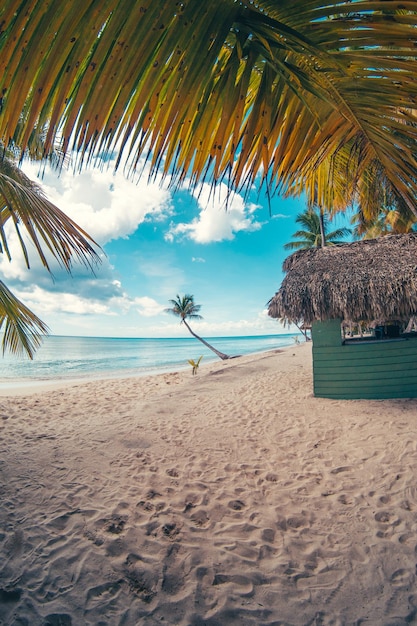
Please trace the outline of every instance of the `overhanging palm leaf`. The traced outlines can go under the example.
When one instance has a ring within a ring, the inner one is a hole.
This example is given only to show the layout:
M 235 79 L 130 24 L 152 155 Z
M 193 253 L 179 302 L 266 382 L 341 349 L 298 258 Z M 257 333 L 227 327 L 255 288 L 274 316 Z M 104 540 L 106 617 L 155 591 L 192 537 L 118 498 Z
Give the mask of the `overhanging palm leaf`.
M 4 0 L 0 15 L 3 31 L 0 46 L 0 93 L 4 93 L 0 127 L 0 136 L 6 143 L 12 137 L 22 149 L 38 150 L 31 136 L 36 125 L 46 129 L 45 155 L 51 150 L 58 132 L 63 138 L 64 153 L 73 145 L 79 150 L 80 160 L 96 151 L 124 147 L 133 167 L 142 153 L 150 157 L 153 171 L 169 172 L 178 184 L 190 173 L 194 184 L 208 176 L 213 182 L 225 180 L 231 188 L 250 187 L 259 174 L 271 191 L 280 185 L 284 191 L 309 186 L 319 206 L 333 208 L 332 189 L 341 203 L 338 154 L 341 150 L 348 169 L 342 172 L 343 185 L 356 194 L 362 181 L 379 171 L 396 196 L 413 212 L 417 188 L 416 129 L 417 83 L 415 77 L 417 2 L 413 0 L 400 3 L 372 0 L 345 2 L 310 0 L 258 0 L 256 4 L 249 0 L 175 1 L 84 0 L 39 2 L 35 0 Z M 315 184 L 317 172 L 322 166 L 327 173 L 336 166 L 335 187 Z M 24 125 L 18 126 L 23 113 Z
M 74 257 L 88 265 L 100 259 L 93 247 L 94 241 L 66 215 L 45 198 L 39 186 L 28 178 L 13 161 L 3 154 L 0 161 L 0 249 L 11 261 L 11 256 L 7 238 L 7 224 L 12 223 L 16 232 L 28 267 L 30 262 L 24 235 L 29 237 L 44 266 L 51 271 L 46 251 L 69 271 Z M 8 349 L 15 353 L 26 352 L 32 359 L 35 349 L 40 345 L 41 336 L 47 333 L 47 326 L 8 290 L 4 283 L 0 282 L 0 329 L 4 331 L 2 340 L 3 352 Z
M 0 281 L 0 327 L 4 333 L 2 342 L 3 354 L 7 348 L 13 352 L 19 354 L 25 353 L 32 359 L 35 351 L 39 347 L 42 335 L 47 334 L 48 330 L 47 326 L 19 300 L 10 292 L 3 282 Z
M 86 232 L 78 226 L 64 213 L 45 197 L 40 187 L 26 176 L 11 159 L 4 156 L 0 159 L 0 236 L 4 252 L 11 259 L 4 226 L 9 222 L 13 223 L 19 239 L 28 267 L 30 266 L 27 250 L 21 230 L 25 230 L 34 245 L 43 264 L 49 270 L 50 266 L 44 251 L 44 246 L 54 258 L 68 270 L 71 265 L 74 256 L 83 263 L 90 265 L 92 261 L 98 260 L 98 256 L 92 244 L 97 245 Z

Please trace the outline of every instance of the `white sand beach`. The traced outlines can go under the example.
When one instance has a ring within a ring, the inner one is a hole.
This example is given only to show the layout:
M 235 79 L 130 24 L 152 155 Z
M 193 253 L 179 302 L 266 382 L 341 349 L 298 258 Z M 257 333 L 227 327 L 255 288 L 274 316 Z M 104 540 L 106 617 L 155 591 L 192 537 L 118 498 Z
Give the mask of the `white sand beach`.
M 0 625 L 5 626 L 116 626 L 174 624 L 184 626 L 267 626 L 347 625 L 400 626 L 417 622 L 416 552 L 417 548 L 417 400 L 341 401 L 313 398 L 310 344 L 200 367 L 197 377 L 186 371 L 142 378 L 92 381 L 0 397 Z

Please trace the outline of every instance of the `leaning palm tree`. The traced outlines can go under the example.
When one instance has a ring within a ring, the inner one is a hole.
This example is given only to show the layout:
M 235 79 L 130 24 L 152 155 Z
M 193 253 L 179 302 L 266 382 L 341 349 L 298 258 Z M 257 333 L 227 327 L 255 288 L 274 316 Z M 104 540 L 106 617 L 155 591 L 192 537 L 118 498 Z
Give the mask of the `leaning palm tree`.
M 195 304 L 193 295 L 187 295 L 181 296 L 177 295 L 175 299 L 169 300 L 171 307 L 164 310 L 169 313 L 181 318 L 181 323 L 183 323 L 191 334 L 217 355 L 220 359 L 225 360 L 229 359 L 231 357 L 219 351 L 195 333 L 194 332 L 186 321 L 188 319 L 202 319 L 202 317 L 199 313 L 202 305 Z
M 330 232 L 326 232 L 329 220 L 326 215 L 321 215 L 317 212 L 312 210 L 308 210 L 298 215 L 295 221 L 304 228 L 295 232 L 292 236 L 296 240 L 285 244 L 284 248 L 288 250 L 301 250 L 319 247 L 322 247 L 323 237 L 323 229 L 324 233 L 325 245 L 339 245 L 343 242 L 343 238 L 350 234 L 350 230 L 345 227 L 340 228 Z M 322 219 L 322 224 L 319 223 Z

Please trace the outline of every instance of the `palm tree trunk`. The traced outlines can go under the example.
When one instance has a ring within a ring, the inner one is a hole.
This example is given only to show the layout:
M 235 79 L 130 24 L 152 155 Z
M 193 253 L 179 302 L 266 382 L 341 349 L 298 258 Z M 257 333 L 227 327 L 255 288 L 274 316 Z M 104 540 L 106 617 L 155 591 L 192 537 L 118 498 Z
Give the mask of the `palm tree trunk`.
M 323 249 L 326 245 L 325 227 L 324 224 L 324 214 L 322 209 L 320 207 L 319 218 L 320 227 L 321 239 L 321 246 Z
M 412 332 L 413 328 L 413 327 L 417 327 L 417 317 L 415 316 L 411 316 L 411 317 L 406 328 L 405 333 L 407 333 Z
M 304 330 L 304 329 L 297 324 L 295 323 L 294 325 L 296 326 L 298 330 L 302 333 L 305 338 L 306 343 L 307 342 L 311 340 L 311 339 L 308 335 L 307 329 Z
M 225 360 L 231 358 L 230 356 L 225 354 L 221 352 L 216 349 L 203 339 L 193 332 L 193 331 L 188 324 L 184 318 L 183 322 L 192 336 L 193 336 L 201 342 L 207 347 L 215 353 L 220 359 Z

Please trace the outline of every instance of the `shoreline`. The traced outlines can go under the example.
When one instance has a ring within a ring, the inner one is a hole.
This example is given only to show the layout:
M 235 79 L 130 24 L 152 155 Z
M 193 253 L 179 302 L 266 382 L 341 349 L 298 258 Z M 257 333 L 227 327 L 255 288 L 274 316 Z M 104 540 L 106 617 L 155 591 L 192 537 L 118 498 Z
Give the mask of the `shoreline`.
M 105 374 L 93 373 L 81 376 L 41 379 L 28 379 L 22 380 L 0 381 L 0 397 L 30 395 L 35 393 L 51 391 L 62 388 L 71 387 L 97 381 L 112 380 L 120 380 L 139 379 L 175 373 L 190 372 L 190 365 L 186 365 L 155 369 L 149 368 L 148 370 L 138 371 L 134 374 L 130 369 L 128 373 L 122 370 L 115 370 Z M 235 356 L 223 362 L 217 358 L 202 363 L 199 367 L 199 372 L 203 371 L 206 367 L 211 367 L 232 361 L 237 359 L 241 360 L 246 358 L 253 359 L 260 355 L 282 351 L 298 347 L 302 344 L 296 344 L 287 346 Z
M 310 343 L 206 365 L 193 377 L 190 370 L 138 378 L 99 380 L 23 396 L 0 398 L 0 478 L 2 489 L 0 512 L 0 622 L 6 626 L 14 624 L 84 626 L 131 624 L 190 626 L 254 626 L 327 624 L 383 626 L 411 623 L 417 618 L 416 538 L 417 534 L 417 447 L 415 439 L 417 400 L 328 400 L 313 397 Z
M 192 337 L 164 339 L 97 338 L 83 337 L 48 336 L 37 351 L 33 360 L 6 353 L 0 363 L 0 387 L 4 389 L 27 384 L 32 386 L 38 381 L 44 385 L 54 380 L 81 380 L 91 378 L 113 378 L 162 373 L 188 367 L 188 359 L 203 356 L 203 363 L 216 362 L 217 356 L 204 345 L 197 346 L 198 342 Z M 294 336 L 278 334 L 252 337 L 246 336 L 225 338 L 224 352 L 233 355 L 267 351 L 285 345 L 291 345 Z

